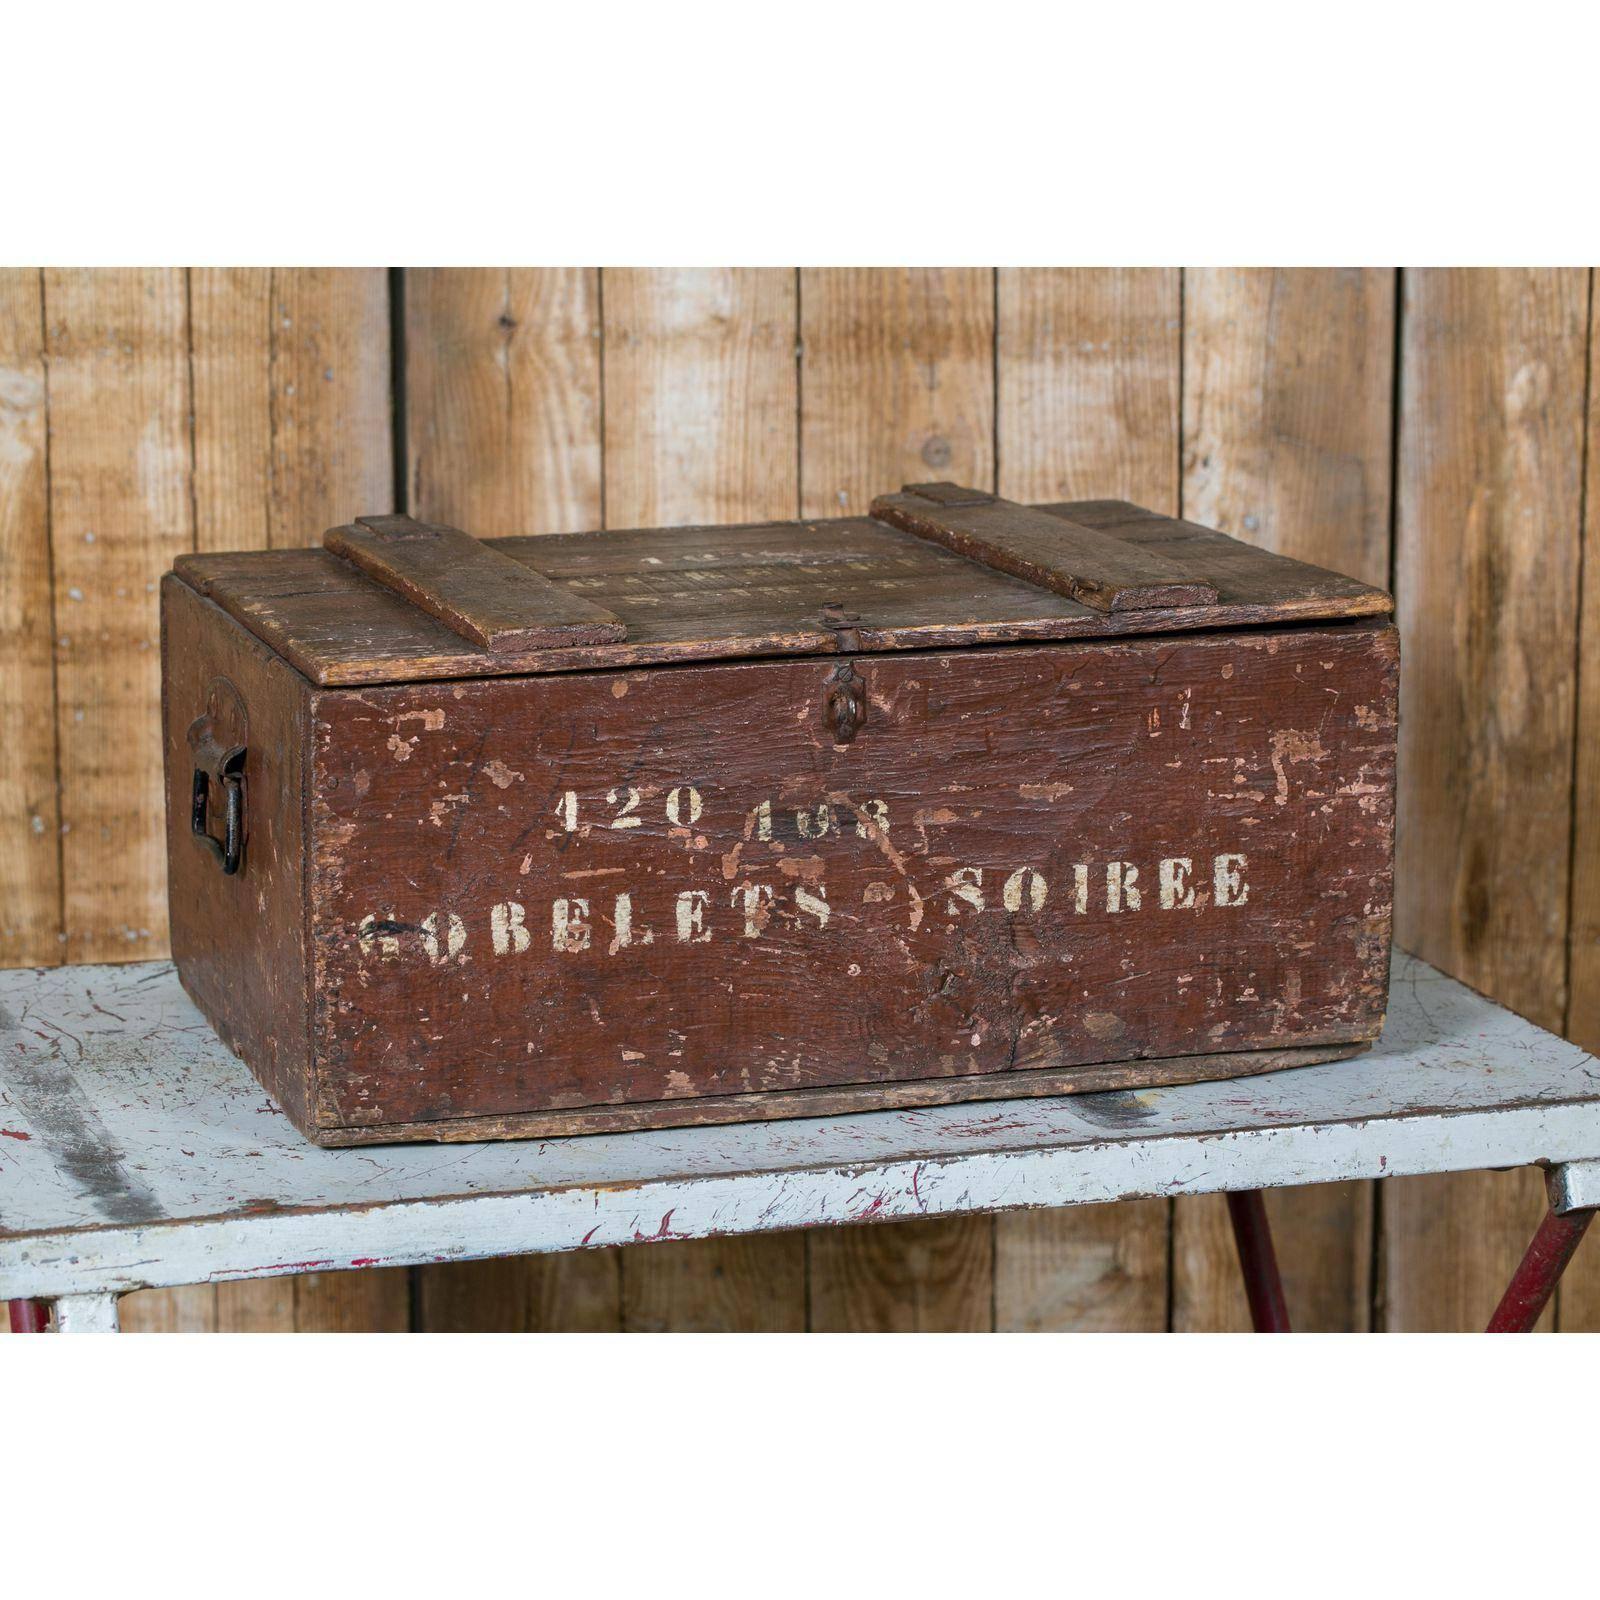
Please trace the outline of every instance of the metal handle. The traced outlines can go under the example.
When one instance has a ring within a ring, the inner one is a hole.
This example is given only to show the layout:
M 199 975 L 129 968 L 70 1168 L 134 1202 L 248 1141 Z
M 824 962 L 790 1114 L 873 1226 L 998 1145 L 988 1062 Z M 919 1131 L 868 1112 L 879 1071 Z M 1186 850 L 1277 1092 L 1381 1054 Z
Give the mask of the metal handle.
M 190 729 L 190 742 L 195 752 L 191 815 L 191 833 L 218 861 L 224 875 L 235 875 L 240 870 L 244 845 L 244 817 L 243 768 L 247 749 L 241 745 L 224 749 L 217 745 L 211 733 L 208 719 L 202 718 Z M 225 809 L 222 840 L 213 837 L 208 828 L 209 798 L 211 781 L 216 781 L 224 793 Z

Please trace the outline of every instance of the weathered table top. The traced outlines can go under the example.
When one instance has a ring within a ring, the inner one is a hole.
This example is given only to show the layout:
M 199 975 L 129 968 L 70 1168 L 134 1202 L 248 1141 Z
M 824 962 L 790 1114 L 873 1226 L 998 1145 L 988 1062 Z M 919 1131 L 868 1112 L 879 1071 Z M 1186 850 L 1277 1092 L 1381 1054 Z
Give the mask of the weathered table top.
M 1377 1050 L 1354 1060 L 1232 1081 L 1073 1097 L 517 1143 L 320 1150 L 301 1138 L 185 999 L 168 964 L 0 972 L 0 1297 L 48 1297 L 317 1270 L 412 1263 L 915 1216 L 1600 1158 L 1600 1062 L 1409 957 L 1396 956 L 1389 1026 Z

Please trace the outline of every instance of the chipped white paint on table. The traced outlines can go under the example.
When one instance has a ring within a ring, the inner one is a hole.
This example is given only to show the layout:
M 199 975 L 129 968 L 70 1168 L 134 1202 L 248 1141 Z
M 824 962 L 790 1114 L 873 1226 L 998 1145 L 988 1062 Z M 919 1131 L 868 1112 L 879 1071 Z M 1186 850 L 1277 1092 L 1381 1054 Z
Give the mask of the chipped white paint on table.
M 1238 1080 L 1091 1095 L 540 1141 L 321 1150 L 302 1139 L 184 997 L 169 964 L 0 972 L 0 1299 L 56 1299 L 63 1330 L 115 1328 L 115 1295 L 143 1287 L 496 1256 L 818 1225 L 1544 1163 L 1560 1170 L 1551 1189 L 1558 1211 L 1597 1203 L 1600 1181 L 1600 1061 L 1407 956 L 1395 957 L 1389 1025 L 1379 1046 L 1363 1058 Z

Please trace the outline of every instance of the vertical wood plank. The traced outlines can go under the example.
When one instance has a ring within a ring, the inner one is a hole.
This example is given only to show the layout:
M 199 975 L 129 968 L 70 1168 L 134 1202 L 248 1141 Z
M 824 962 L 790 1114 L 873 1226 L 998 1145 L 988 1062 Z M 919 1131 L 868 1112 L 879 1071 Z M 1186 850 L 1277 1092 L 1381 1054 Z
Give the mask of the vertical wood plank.
M 989 487 L 994 473 L 993 273 L 987 269 L 807 269 L 800 273 L 802 370 L 801 516 L 823 517 L 865 514 L 872 497 L 933 476 Z
M 270 387 L 272 359 L 271 272 L 268 268 L 194 269 L 189 273 L 190 355 L 194 400 L 194 489 L 197 550 L 259 550 L 271 547 L 275 519 L 272 504 L 272 419 L 275 398 Z
M 255 549 L 317 542 L 324 528 L 367 511 L 392 509 L 387 273 L 381 270 L 196 269 L 187 280 L 186 368 L 192 379 L 192 419 L 186 418 L 184 450 L 192 453 L 194 543 L 205 549 Z M 368 1331 L 408 1325 L 409 1276 L 400 1271 L 328 1275 L 146 1292 L 124 1302 L 124 1325 L 145 1328 L 215 1328 L 222 1331 Z M 145 573 L 156 582 L 166 562 Z
M 411 514 L 485 535 L 585 531 L 603 525 L 599 273 L 593 269 L 485 270 L 417 270 L 404 274 L 406 469 Z M 616 1251 L 578 1253 L 418 1268 L 417 1325 L 421 1331 L 616 1331 L 621 1324 L 620 1269 Z
M 1565 1018 L 1577 613 L 1588 284 L 1585 271 L 1431 270 L 1405 273 L 1397 539 L 1397 590 L 1403 634 L 1397 931 L 1402 944 L 1543 1026 L 1560 1029 Z M 1385 1300 L 1389 1327 L 1415 1330 L 1483 1327 L 1542 1211 L 1542 1187 L 1533 1173 L 1390 1180 L 1384 1191 Z
M 1591 271 L 1586 454 L 1578 701 L 1577 705 L 1573 880 L 1572 884 L 1567 1035 L 1592 1052 L 1600 1052 L 1600 476 L 1600 395 L 1597 391 L 1596 369 L 1600 354 L 1600 326 L 1594 307 L 1595 274 Z
M 295 1304 L 295 1280 L 291 1278 L 272 1278 L 220 1284 L 215 1287 L 216 1313 L 216 1331 L 226 1333 L 244 1332 L 289 1333 L 296 1331 Z
M 294 1319 L 296 1332 L 354 1332 L 409 1333 L 411 1325 L 410 1273 L 405 1269 L 346 1271 L 300 1275 L 290 1280 L 294 1291 Z
M 274 269 L 269 306 L 272 321 L 271 546 L 319 545 L 324 531 L 374 506 L 386 512 L 395 509 L 392 454 L 390 313 L 387 274 L 384 269 Z
M 554 1256 L 515 1258 L 429 1267 L 418 1272 L 417 1330 L 427 1332 L 618 1332 L 622 1321 L 620 1250 L 606 1250 Z
M 621 1266 L 624 1331 L 634 1333 L 798 1333 L 806 1331 L 805 1236 L 802 1232 L 628 1246 L 622 1253 Z
M 186 286 L 182 270 L 51 270 L 43 278 L 50 397 L 50 506 L 57 642 L 57 731 L 61 796 L 64 918 L 67 959 L 77 962 L 153 959 L 167 954 L 157 584 L 176 556 L 193 548 Z M 215 1326 L 215 1293 L 208 1287 L 127 1296 L 122 1325 L 130 1331 L 208 1331 Z
M 382 269 L 194 269 L 189 282 L 194 400 L 194 461 L 197 546 L 210 551 L 316 545 L 327 527 L 376 510 L 394 509 L 390 435 L 390 341 L 387 275 Z
M 411 512 L 482 535 L 587 531 L 602 525 L 599 273 L 593 269 L 497 270 L 412 270 L 405 275 L 408 476 Z
M 1184 514 L 1256 545 L 1343 572 L 1386 589 L 1390 580 L 1391 474 L 1395 275 L 1390 269 L 1188 269 L 1185 274 Z
M 1170 270 L 1002 269 L 998 276 L 998 491 L 1012 499 L 1124 498 L 1172 515 L 1178 508 L 1180 325 L 1179 273 Z M 1167 1323 L 1169 1206 L 1160 1200 L 998 1216 L 995 1245 L 995 1319 L 1002 1330 L 1160 1331 Z
M 616 528 L 793 518 L 797 500 L 794 274 L 784 269 L 698 271 L 608 270 L 603 274 L 606 526 Z
M 1189 270 L 1184 287 L 1183 515 L 1250 542 L 1388 587 L 1390 567 L 1394 274 L 1388 270 Z M 1365 1330 L 1370 1323 L 1373 1196 L 1370 1184 L 1340 1184 L 1272 1192 L 1267 1200 L 1293 1325 L 1307 1331 Z M 1174 1206 L 1174 1326 L 1186 1330 L 1248 1329 L 1250 1323 L 1225 1201 L 1220 1195 L 1181 1200 Z
M 1180 273 L 1169 269 L 1000 269 L 998 276 L 998 444 L 1000 493 L 1021 500 L 1123 498 L 1170 515 L 1177 513 L 1179 498 Z
M 46 431 L 47 395 L 41 274 L 32 268 L 0 270 L 0 752 L 0 962 L 0 967 L 55 964 L 62 959 L 60 844 L 57 781 Z
M 1600 397 L 1596 391 L 1596 358 L 1600 356 L 1600 328 L 1595 311 L 1596 272 L 1589 273 L 1589 357 L 1588 361 L 1583 544 L 1575 775 L 1568 1012 L 1565 1033 L 1590 1051 L 1600 1053 L 1600 480 Z M 1591 1241 L 1580 1249 L 1558 1289 L 1556 1321 L 1560 1331 L 1600 1332 L 1600 1254 Z
M 602 273 L 606 523 L 616 527 L 791 518 L 797 505 L 795 319 L 794 273 L 786 270 L 625 270 Z M 631 1330 L 795 1330 L 805 1327 L 804 1240 L 799 1233 L 650 1245 L 627 1250 L 622 1263 L 624 1326 Z
M 161 778 L 157 582 L 176 556 L 193 547 L 185 278 L 181 271 L 48 271 L 44 278 L 50 393 L 50 495 L 55 597 L 65 927 L 68 959 L 79 962 L 153 959 L 167 954 L 163 805 Z
M 811 1332 L 940 1333 L 994 1331 L 994 1234 L 991 1217 L 925 1219 L 878 1225 L 813 1229 L 808 1236 Z
M 987 269 L 806 269 L 799 274 L 801 346 L 800 515 L 812 518 L 864 513 L 874 495 L 935 477 L 991 488 L 994 474 L 994 275 Z M 993 1221 L 988 1218 L 948 1218 L 915 1223 L 814 1231 L 807 1246 L 812 1327 L 820 1331 L 987 1331 L 992 1325 Z
M 141 1291 L 123 1296 L 119 1302 L 119 1328 L 122 1333 L 209 1333 L 218 1331 L 217 1296 L 211 1286 L 193 1286 L 185 1288 Z M 270 1325 L 262 1331 L 279 1331 Z

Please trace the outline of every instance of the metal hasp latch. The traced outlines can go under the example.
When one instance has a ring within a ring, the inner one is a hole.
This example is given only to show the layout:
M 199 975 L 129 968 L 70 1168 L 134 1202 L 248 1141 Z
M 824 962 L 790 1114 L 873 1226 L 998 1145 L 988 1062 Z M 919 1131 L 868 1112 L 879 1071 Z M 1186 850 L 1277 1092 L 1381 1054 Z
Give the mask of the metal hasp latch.
M 241 867 L 244 839 L 243 769 L 247 747 L 240 745 L 224 747 L 215 740 L 210 716 L 197 718 L 187 733 L 196 764 L 193 777 L 191 824 L 192 834 L 217 858 L 224 875 L 235 875 Z M 208 821 L 210 785 L 215 782 L 224 795 L 223 837 L 220 841 L 209 832 Z
M 824 722 L 836 744 L 850 744 L 865 723 L 867 706 L 865 683 L 851 662 L 843 662 L 830 676 L 824 707 Z M 830 601 L 822 610 L 820 620 L 835 633 L 838 647 L 843 653 L 860 650 L 859 628 L 861 620 L 858 614 Z

